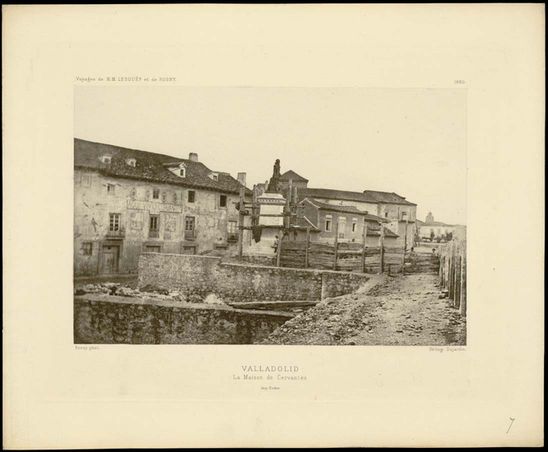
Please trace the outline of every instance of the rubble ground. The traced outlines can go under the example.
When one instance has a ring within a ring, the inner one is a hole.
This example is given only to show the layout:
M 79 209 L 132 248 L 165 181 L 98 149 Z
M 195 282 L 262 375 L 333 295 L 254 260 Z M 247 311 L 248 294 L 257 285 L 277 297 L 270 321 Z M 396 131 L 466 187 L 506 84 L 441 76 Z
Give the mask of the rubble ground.
M 449 300 L 442 297 L 436 274 L 412 274 L 376 279 L 356 293 L 326 300 L 287 322 L 275 331 L 262 343 L 266 344 L 309 345 L 422 345 L 427 346 L 466 345 L 466 321 L 459 311 L 449 305 Z
M 224 304 L 224 302 L 213 294 L 208 295 L 204 300 L 199 295 L 191 294 L 186 294 L 185 292 L 177 290 L 168 290 L 149 285 L 141 288 L 136 288 L 136 282 L 124 283 L 110 281 L 108 282 L 98 280 L 91 282 L 87 281 L 78 283 L 75 283 L 74 291 L 74 295 L 96 294 L 113 295 L 118 296 L 144 298 L 158 300 L 166 300 L 184 303 Z

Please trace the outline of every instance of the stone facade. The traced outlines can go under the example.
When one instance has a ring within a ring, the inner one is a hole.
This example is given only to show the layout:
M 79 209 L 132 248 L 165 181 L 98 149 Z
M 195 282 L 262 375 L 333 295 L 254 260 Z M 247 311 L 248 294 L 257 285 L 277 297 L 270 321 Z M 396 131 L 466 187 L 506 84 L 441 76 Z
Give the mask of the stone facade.
M 74 275 L 91 275 L 109 273 L 135 273 L 137 269 L 139 255 L 144 251 L 153 251 L 171 253 L 200 253 L 218 249 L 236 253 L 236 236 L 238 216 L 235 204 L 238 200 L 238 195 L 121 178 L 107 177 L 97 172 L 75 169 L 74 250 Z M 112 263 L 106 263 L 106 251 L 113 253 Z M 112 224 L 112 215 L 117 215 L 116 224 Z M 221 206 L 221 196 L 225 196 L 224 207 Z

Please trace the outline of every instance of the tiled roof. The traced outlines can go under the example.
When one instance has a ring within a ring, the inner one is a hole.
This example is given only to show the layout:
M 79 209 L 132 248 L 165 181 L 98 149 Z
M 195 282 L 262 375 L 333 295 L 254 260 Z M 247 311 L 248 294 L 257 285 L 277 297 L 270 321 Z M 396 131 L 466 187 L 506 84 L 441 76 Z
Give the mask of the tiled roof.
M 368 227 L 367 236 L 380 236 L 380 225 L 378 224 L 368 224 Z M 394 238 L 396 238 L 400 236 L 387 228 L 384 229 L 385 233 L 385 237 Z
M 376 215 L 370 214 L 357 208 L 354 206 L 347 206 L 335 205 L 322 202 L 316 199 L 312 199 L 306 198 L 306 200 L 310 202 L 314 205 L 320 209 L 325 210 L 337 212 L 348 213 L 362 216 L 366 221 L 375 222 L 388 222 L 388 220 L 383 218 Z
M 93 142 L 76 138 L 74 138 L 74 167 L 92 169 L 98 171 L 107 176 L 120 177 L 199 188 L 229 193 L 239 193 L 241 185 L 238 181 L 227 173 L 218 172 L 218 180 L 211 179 L 210 175 L 213 171 L 202 163 L 161 154 L 126 148 L 112 145 Z M 169 164 L 179 164 L 184 162 L 186 169 L 186 174 L 184 178 L 175 175 L 167 168 Z M 111 155 L 111 163 L 107 164 L 101 161 L 100 156 Z M 135 167 L 128 165 L 125 161 L 133 157 L 136 161 Z M 251 191 L 246 189 L 248 195 Z
M 307 197 L 353 201 L 357 202 L 382 203 L 408 205 L 417 205 L 408 201 L 403 197 L 394 193 L 375 191 L 367 190 L 363 192 L 357 192 L 319 188 L 304 188 L 298 191 L 298 195 L 301 200 Z
M 293 181 L 297 181 L 308 182 L 308 179 L 305 178 L 301 176 L 295 172 L 291 170 L 287 170 L 284 174 L 281 175 L 279 180 L 286 181 L 292 180 Z
M 310 228 L 311 232 L 319 232 L 319 228 L 316 226 L 305 217 L 297 217 L 295 225 L 299 228 L 306 229 L 306 228 Z
M 452 225 L 437 221 L 432 221 L 434 222 L 425 222 L 421 225 L 424 226 L 454 226 Z

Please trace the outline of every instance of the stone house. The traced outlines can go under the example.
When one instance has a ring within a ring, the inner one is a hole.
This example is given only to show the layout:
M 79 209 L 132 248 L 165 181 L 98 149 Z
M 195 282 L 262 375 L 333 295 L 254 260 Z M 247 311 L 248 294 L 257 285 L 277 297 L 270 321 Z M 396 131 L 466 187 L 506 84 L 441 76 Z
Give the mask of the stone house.
M 226 172 L 213 171 L 199 161 L 197 153 L 190 153 L 188 160 L 155 153 L 92 142 L 74 138 L 74 276 L 103 274 L 132 273 L 137 271 L 139 255 L 143 252 L 201 254 L 216 250 L 221 253 L 234 252 L 237 246 L 238 218 L 237 206 L 240 189 L 245 183 L 245 173 L 238 173 L 239 181 Z M 246 197 L 251 192 L 246 189 Z
M 367 213 L 354 206 L 329 204 L 312 198 L 305 198 L 298 203 L 300 227 L 298 231 L 293 232 L 293 236 L 289 236 L 289 240 L 304 240 L 307 234 L 302 230 L 308 226 L 311 232 L 310 239 L 314 241 L 334 243 L 336 232 L 338 242 L 350 242 L 363 243 L 364 228 L 367 223 L 367 230 L 366 245 L 373 247 L 379 245 L 381 223 L 388 223 L 387 219 Z M 396 246 L 398 235 L 389 229 L 385 228 L 385 246 Z
M 395 193 L 366 190 L 362 192 L 357 192 L 319 188 L 300 188 L 297 193 L 300 200 L 311 199 L 330 206 L 347 207 L 353 207 L 362 212 L 378 217 L 382 218 L 385 222 L 386 229 L 392 231 L 397 237 L 393 246 L 403 246 L 407 245 L 407 249 L 413 246 L 416 227 L 416 211 L 417 205 L 407 200 L 403 197 Z

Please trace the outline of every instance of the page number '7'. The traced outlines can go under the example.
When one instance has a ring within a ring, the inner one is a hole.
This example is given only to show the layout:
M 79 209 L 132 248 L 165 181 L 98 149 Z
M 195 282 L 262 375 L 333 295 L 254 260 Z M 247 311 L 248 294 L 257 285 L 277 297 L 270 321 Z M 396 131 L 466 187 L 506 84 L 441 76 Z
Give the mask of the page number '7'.
M 510 418 L 510 423 L 509 425 L 506 433 L 508 434 L 511 427 L 512 427 L 513 423 L 515 420 L 515 418 L 510 417 L 509 420 Z

